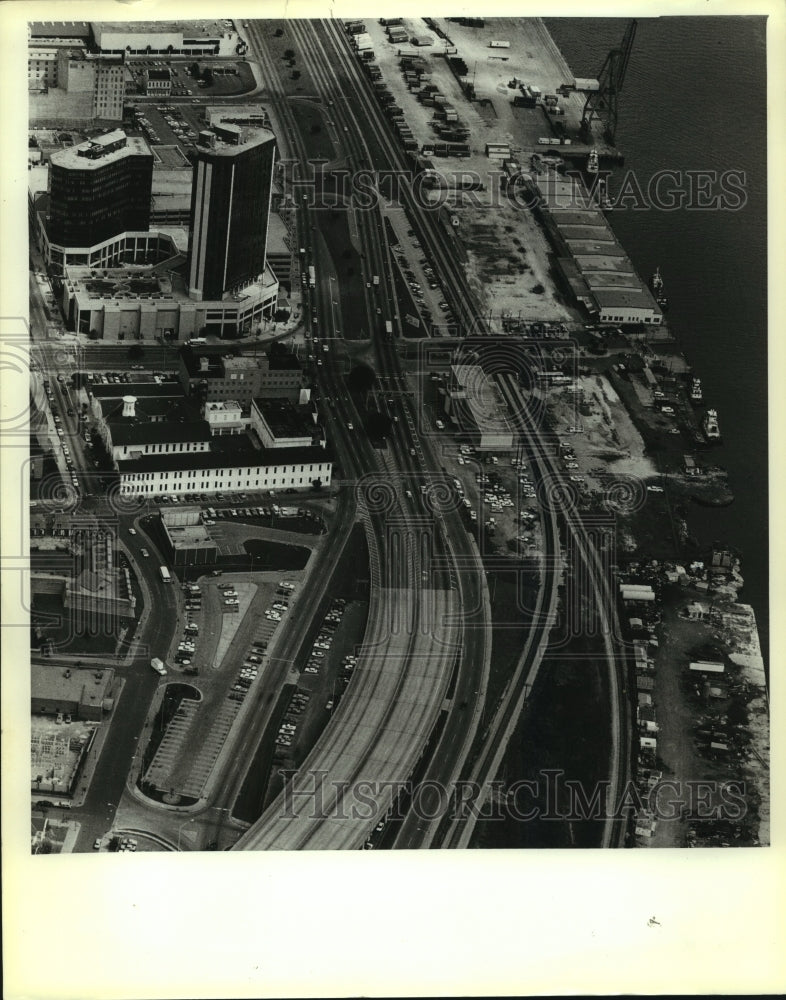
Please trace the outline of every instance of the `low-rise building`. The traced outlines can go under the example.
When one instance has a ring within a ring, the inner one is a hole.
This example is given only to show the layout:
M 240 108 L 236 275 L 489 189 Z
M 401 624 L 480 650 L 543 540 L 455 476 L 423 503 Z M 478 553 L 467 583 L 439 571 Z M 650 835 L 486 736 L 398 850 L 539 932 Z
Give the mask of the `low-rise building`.
M 135 56 L 170 56 L 205 57 L 213 56 L 228 57 L 244 54 L 247 45 L 238 34 L 231 19 L 215 20 L 91 22 L 91 31 L 96 46 L 101 52 Z
M 249 409 L 254 398 L 286 398 L 299 401 L 304 385 L 302 366 L 294 354 L 279 344 L 273 344 L 267 352 L 246 353 L 221 345 L 185 346 L 180 350 L 178 372 L 185 393 L 206 402 L 235 400 L 245 409 Z
M 208 451 L 212 435 L 210 425 L 185 397 L 175 401 L 171 398 L 142 397 L 128 394 L 120 398 L 94 397 L 93 412 L 97 419 L 97 429 L 114 461 L 133 460 L 147 455 L 176 454 L 194 454 Z
M 316 445 L 324 448 L 325 440 L 324 431 L 317 421 L 318 415 L 316 405 L 312 402 L 297 404 L 286 398 L 269 399 L 257 398 L 252 401 L 251 412 L 251 426 L 258 435 L 264 448 L 301 448 Z
M 50 665 L 31 664 L 31 713 L 45 715 L 70 714 L 75 720 L 101 721 L 104 712 L 111 708 L 109 700 L 114 676 L 113 670 L 109 668 L 94 670 L 63 667 L 54 663 Z
M 144 80 L 145 84 L 145 92 L 147 96 L 167 97 L 171 94 L 172 86 L 172 76 L 169 68 L 165 67 L 161 68 L 151 68 L 146 71 Z
M 125 94 L 125 72 L 121 57 L 105 58 L 77 47 L 55 48 L 37 46 L 29 51 L 28 68 L 29 84 L 34 85 L 30 93 L 30 121 L 67 121 L 71 124 L 87 124 L 96 119 L 104 121 L 121 121 L 123 117 L 123 105 Z
M 218 550 L 215 540 L 211 536 L 202 522 L 202 513 L 199 507 L 190 506 L 162 510 L 160 515 L 168 550 L 166 555 L 173 566 L 204 565 L 214 564 L 217 560 Z
M 242 409 L 238 401 L 232 400 L 226 401 L 206 402 L 204 406 L 204 416 L 209 426 L 211 436 L 226 434 L 237 434 L 242 433 L 248 428 L 250 421 L 242 416 Z
M 150 455 L 117 463 L 121 493 L 146 496 L 161 494 L 179 495 L 196 492 L 210 493 L 260 489 L 277 491 L 290 489 L 299 490 L 312 489 L 316 481 L 322 486 L 329 486 L 332 478 L 332 455 L 327 446 L 294 447 L 265 449 L 260 447 L 246 435 L 218 435 L 212 438 L 210 450 L 194 454 L 176 453 Z

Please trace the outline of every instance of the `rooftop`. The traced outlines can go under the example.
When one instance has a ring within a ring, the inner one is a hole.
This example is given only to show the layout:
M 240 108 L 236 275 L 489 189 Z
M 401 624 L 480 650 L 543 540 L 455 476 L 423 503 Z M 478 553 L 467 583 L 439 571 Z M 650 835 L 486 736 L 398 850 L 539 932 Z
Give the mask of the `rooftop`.
M 614 308 L 625 307 L 658 310 L 657 304 L 651 294 L 642 284 L 633 289 L 619 290 L 593 289 L 592 294 L 600 308 Z
M 230 106 L 209 106 L 204 109 L 204 117 L 209 126 L 222 122 L 266 126 L 269 120 L 267 112 L 261 105 L 232 105 Z
M 275 438 L 285 438 L 312 437 L 315 431 L 315 426 L 313 418 L 313 411 L 311 406 L 299 406 L 287 399 L 277 398 L 268 399 L 262 398 L 254 398 L 253 405 L 262 416 Z
M 233 124 L 225 123 L 211 126 L 200 131 L 196 149 L 200 156 L 236 157 L 250 149 L 270 143 L 275 143 L 275 134 L 267 128 L 255 126 L 238 126 Z
M 274 343 L 267 353 L 251 354 L 243 354 L 240 347 L 222 344 L 193 347 L 187 344 L 182 347 L 180 355 L 189 376 L 196 378 L 223 378 L 232 372 L 251 371 L 258 369 L 274 371 L 292 370 L 298 371 L 302 368 L 296 356 L 280 344 Z M 202 369 L 201 359 L 207 359 L 207 370 Z
M 188 39 L 200 36 L 204 38 L 219 38 L 225 36 L 228 32 L 222 20 L 184 20 L 180 21 L 154 20 L 136 20 L 134 21 L 104 21 L 92 23 L 93 32 L 98 38 L 102 32 L 139 35 L 176 34 Z
M 222 435 L 212 439 L 210 451 L 206 452 L 145 456 L 132 460 L 118 461 L 119 473 L 160 472 L 170 471 L 263 466 L 278 467 L 291 464 L 328 463 L 334 459 L 330 449 L 317 446 L 266 449 L 256 447 L 248 435 Z
M 100 705 L 109 692 L 113 677 L 113 672 L 109 667 L 102 670 L 93 670 L 73 668 L 68 670 L 60 665 L 54 664 L 50 665 L 31 664 L 31 699 L 44 699 Z M 67 671 L 71 676 L 66 676 Z M 97 679 L 99 673 L 101 678 Z
M 121 129 L 116 129 L 72 147 L 53 152 L 50 158 L 53 165 L 66 168 L 84 170 L 97 170 L 109 164 L 133 155 L 150 157 L 152 163 L 153 155 L 151 149 L 142 137 L 130 137 Z
M 29 23 L 30 38 L 88 37 L 90 33 L 90 23 L 85 21 L 38 21 Z

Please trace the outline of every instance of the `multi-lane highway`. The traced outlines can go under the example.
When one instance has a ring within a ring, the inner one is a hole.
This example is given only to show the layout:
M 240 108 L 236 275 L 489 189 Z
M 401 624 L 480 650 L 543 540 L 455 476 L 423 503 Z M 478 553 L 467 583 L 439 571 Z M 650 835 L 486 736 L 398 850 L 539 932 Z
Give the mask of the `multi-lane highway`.
M 578 517 L 553 507 L 544 510 L 544 548 L 539 598 L 530 634 L 502 701 L 486 706 L 492 635 L 489 597 L 481 557 L 432 439 L 430 420 L 406 390 L 395 342 L 385 335 L 385 321 L 400 322 L 383 214 L 378 206 L 357 210 L 348 205 L 363 267 L 363 328 L 370 331 L 373 366 L 391 390 L 380 393 L 398 420 L 391 426 L 386 449 L 373 448 L 362 428 L 362 416 L 346 387 L 342 332 L 350 320 L 334 297 L 339 269 L 320 230 L 326 219 L 308 195 L 297 198 L 297 242 L 303 266 L 314 265 L 317 281 L 302 288 L 304 320 L 328 347 L 314 359 L 315 392 L 345 479 L 357 483 L 354 500 L 340 503 L 330 543 L 323 551 L 324 566 L 338 558 L 356 517 L 366 528 L 371 560 L 372 590 L 367 632 L 352 682 L 330 722 L 288 787 L 237 843 L 237 849 L 359 847 L 392 806 L 396 788 L 416 773 L 449 792 L 462 776 L 484 783 L 494 777 L 540 665 L 555 613 L 559 518 L 565 521 L 604 628 L 613 713 L 611 775 L 616 788 L 627 777 L 628 708 L 618 650 L 614 649 L 615 605 L 600 560 Z M 409 167 L 337 22 L 293 21 L 287 22 L 332 128 L 340 159 L 354 169 L 399 170 L 401 202 L 459 320 L 461 333 L 488 332 L 435 214 L 423 207 L 406 178 Z M 228 816 L 274 707 L 260 697 L 247 727 L 233 735 L 232 750 L 216 767 L 210 809 Z M 267 82 L 273 121 L 282 152 L 306 166 L 308 147 L 258 25 L 249 21 L 248 36 Z M 395 847 L 466 846 L 472 833 L 473 817 L 424 819 L 411 813 L 396 830 Z M 513 412 L 525 414 L 518 431 L 533 468 L 544 479 L 562 475 L 535 424 L 526 418 L 527 403 L 518 386 L 506 382 L 502 387 Z M 273 679 L 283 684 L 300 654 L 308 623 L 285 636 Z M 89 346 L 79 363 L 86 366 L 120 366 L 117 347 Z M 327 573 L 309 579 L 301 606 L 319 607 Z M 145 363 L 164 366 L 169 359 L 167 347 L 145 348 Z M 609 822 L 604 843 L 619 843 L 620 827 Z M 56 360 L 49 345 L 43 347 L 42 364 L 50 371 Z M 481 744 L 478 731 L 485 713 L 487 723 Z
M 287 790 L 238 843 L 238 848 L 359 846 L 392 803 L 392 787 L 409 777 L 436 722 L 459 650 L 459 606 L 471 574 L 457 574 L 451 563 L 454 534 L 468 546 L 468 535 L 442 483 L 436 492 L 428 473 L 440 469 L 422 442 L 412 435 L 409 421 L 401 420 L 393 427 L 385 462 L 356 430 L 360 423 L 339 374 L 328 362 L 317 374 L 322 395 L 335 400 L 330 412 L 333 433 L 353 457 L 352 470 L 359 479 L 359 506 L 368 532 L 374 583 L 369 625 L 354 678 L 333 720 Z M 381 372 L 397 371 L 395 352 L 383 336 L 384 321 L 395 314 L 390 264 L 382 217 L 377 210 L 355 215 L 366 277 L 383 276 L 366 301 L 369 328 L 373 330 L 377 369 Z M 370 155 L 363 128 L 321 41 L 310 23 L 290 23 L 325 104 L 333 104 L 330 114 L 338 124 L 344 154 L 357 164 L 368 162 Z M 320 215 L 306 202 L 300 213 L 299 243 L 323 273 L 307 312 L 316 309 L 319 331 L 330 330 L 338 337 L 330 280 L 324 280 L 324 268 L 331 266 L 311 234 L 319 231 Z M 356 800 L 358 784 L 363 781 L 374 783 L 373 806 L 368 815 L 340 819 L 338 806 Z M 279 93 L 276 108 L 280 125 L 301 162 L 305 151 L 287 101 Z M 418 536 L 427 542 L 430 562 L 417 551 Z M 475 635 L 484 644 L 489 634 L 482 622 Z M 473 672 L 486 661 L 482 655 L 471 658 Z M 264 67 L 267 55 L 251 31 Z M 404 629 L 391 628 L 391 621 L 404 620 Z M 314 804 L 321 798 L 324 810 L 315 812 Z M 326 775 L 317 788 L 315 774 Z M 473 578 L 476 587 L 482 583 L 480 573 Z M 394 539 L 402 541 L 400 554 Z
M 594 601 L 602 623 L 611 701 L 611 753 L 609 769 L 613 795 L 618 794 L 627 776 L 630 712 L 624 689 L 625 661 L 611 637 L 619 635 L 614 598 L 599 558 L 578 517 L 571 510 L 546 511 L 544 567 L 555 565 L 558 552 L 558 541 L 554 520 L 555 512 L 565 519 L 588 584 L 587 600 Z M 346 107 L 354 106 L 354 122 L 362 121 L 369 162 L 380 169 L 395 167 L 405 171 L 407 164 L 368 87 L 367 82 L 340 26 L 334 21 L 302 26 L 323 39 L 322 56 L 332 54 L 323 62 L 341 74 L 340 85 L 347 98 Z M 404 180 L 399 187 L 411 221 L 462 321 L 465 332 L 485 332 L 484 323 L 458 265 L 450 253 L 444 236 L 432 213 L 424 211 Z M 517 715 L 543 653 L 554 610 L 554 587 L 549 571 L 544 570 L 540 608 L 544 613 L 535 616 L 531 640 L 519 663 L 520 684 L 511 684 L 507 697 L 499 709 L 498 724 L 490 730 L 484 749 L 488 777 L 492 777 L 500 759 L 500 750 L 509 739 L 511 719 Z M 533 422 L 524 420 L 519 430 L 527 451 L 543 474 L 558 480 L 563 473 L 555 466 L 552 453 Z M 608 845 L 620 843 L 621 825 L 610 820 L 605 826 L 603 842 Z M 527 414 L 527 402 L 520 395 L 510 400 L 512 412 Z M 417 836 L 400 841 L 414 847 Z M 395 357 L 385 358 L 395 370 Z M 439 843 L 433 838 L 422 842 Z M 452 716 L 456 717 L 454 700 Z

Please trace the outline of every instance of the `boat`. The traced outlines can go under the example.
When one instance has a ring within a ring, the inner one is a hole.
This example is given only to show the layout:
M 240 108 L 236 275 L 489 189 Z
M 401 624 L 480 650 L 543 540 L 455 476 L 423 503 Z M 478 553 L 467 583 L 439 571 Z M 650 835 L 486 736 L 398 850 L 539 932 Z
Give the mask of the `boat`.
M 597 150 L 593 147 L 589 152 L 586 167 L 587 172 L 590 174 L 597 174 L 599 169 L 599 158 Z
M 659 267 L 656 267 L 655 271 L 651 277 L 650 282 L 650 287 L 657 303 L 660 308 L 665 311 L 668 307 L 668 300 L 664 291 L 664 284 L 663 279 L 660 273 Z
M 717 411 L 713 408 L 706 411 L 702 426 L 706 438 L 709 443 L 719 443 L 721 439 Z
M 701 404 L 703 400 L 703 394 L 701 378 L 697 377 L 693 377 L 691 381 L 690 394 L 690 400 L 695 405 Z

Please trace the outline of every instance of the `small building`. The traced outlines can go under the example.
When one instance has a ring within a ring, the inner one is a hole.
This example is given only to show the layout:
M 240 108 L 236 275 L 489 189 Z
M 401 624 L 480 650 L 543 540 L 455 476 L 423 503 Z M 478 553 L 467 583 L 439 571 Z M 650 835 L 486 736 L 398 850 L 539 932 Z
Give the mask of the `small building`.
M 211 436 L 223 434 L 235 434 L 244 433 L 250 422 L 242 417 L 242 411 L 239 402 L 233 400 L 209 402 L 205 403 L 204 416 L 210 429 Z
M 162 68 L 149 68 L 145 74 L 145 92 L 147 96 L 166 97 L 170 96 L 172 88 L 171 69 L 164 67 Z
M 215 564 L 218 557 L 217 545 L 202 522 L 202 513 L 200 508 L 196 506 L 181 507 L 161 510 L 160 517 L 169 548 L 168 554 L 173 566 L 208 565 Z
M 31 669 L 31 714 L 47 715 L 70 714 L 74 719 L 90 721 L 101 721 L 104 713 L 112 708 L 110 695 L 114 674 L 112 668 L 89 669 L 64 667 L 55 663 L 48 665 L 32 664 Z
M 725 672 L 725 667 L 723 663 L 718 661 L 694 661 L 689 664 L 689 669 L 694 672 L 701 673 L 708 673 L 721 674 Z
M 297 405 L 287 398 L 273 399 L 256 398 L 252 401 L 251 412 L 251 425 L 265 448 L 301 448 L 315 445 L 324 446 L 325 442 L 324 432 L 317 422 L 317 409 L 313 402 Z

